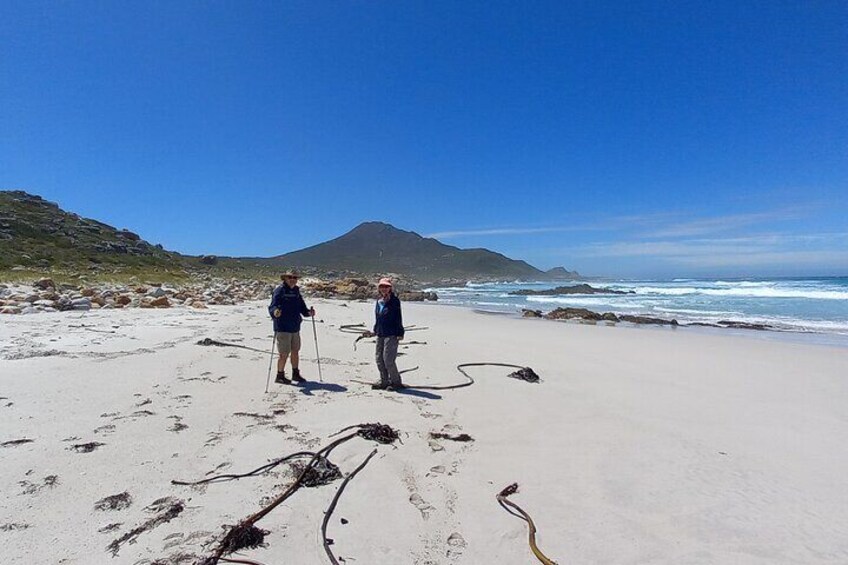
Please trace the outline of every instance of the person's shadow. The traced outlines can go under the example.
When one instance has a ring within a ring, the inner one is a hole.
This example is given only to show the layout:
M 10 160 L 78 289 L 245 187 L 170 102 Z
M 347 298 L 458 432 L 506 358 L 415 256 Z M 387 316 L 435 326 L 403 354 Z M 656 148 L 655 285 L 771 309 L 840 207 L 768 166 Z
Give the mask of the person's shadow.
M 307 381 L 296 384 L 302 393 L 308 396 L 312 396 L 314 391 L 342 392 L 346 392 L 348 389 L 341 385 L 334 383 L 327 383 L 311 381 Z

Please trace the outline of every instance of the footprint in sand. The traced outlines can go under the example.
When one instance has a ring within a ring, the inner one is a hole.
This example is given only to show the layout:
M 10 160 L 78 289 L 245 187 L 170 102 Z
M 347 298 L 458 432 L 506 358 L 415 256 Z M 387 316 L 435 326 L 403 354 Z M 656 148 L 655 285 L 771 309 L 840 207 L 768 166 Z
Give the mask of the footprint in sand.
M 425 520 L 429 519 L 430 512 L 436 509 L 424 500 L 419 493 L 415 492 L 410 495 L 409 501 L 412 505 L 416 507 L 421 514 L 423 519 Z
M 447 542 L 448 548 L 446 552 L 446 557 L 453 559 L 460 557 L 467 545 L 467 544 L 462 535 L 457 532 L 454 532 L 448 537 Z

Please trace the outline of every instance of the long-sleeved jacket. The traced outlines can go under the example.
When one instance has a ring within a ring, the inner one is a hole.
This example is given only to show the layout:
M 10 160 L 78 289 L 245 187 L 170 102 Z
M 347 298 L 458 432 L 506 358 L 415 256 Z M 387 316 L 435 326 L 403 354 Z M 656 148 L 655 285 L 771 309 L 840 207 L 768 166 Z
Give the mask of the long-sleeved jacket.
M 275 289 L 272 298 L 268 311 L 274 321 L 274 332 L 285 332 L 292 333 L 299 332 L 302 320 L 302 316 L 309 316 L 309 311 L 300 293 L 299 287 L 290 287 L 284 283 Z M 274 309 L 280 309 L 281 313 L 280 317 L 274 318 Z
M 386 302 L 381 313 L 379 299 L 375 305 L 375 318 L 374 333 L 380 337 L 386 337 L 395 336 L 403 338 L 404 334 L 404 329 L 402 320 L 401 303 L 397 296 L 392 292 Z

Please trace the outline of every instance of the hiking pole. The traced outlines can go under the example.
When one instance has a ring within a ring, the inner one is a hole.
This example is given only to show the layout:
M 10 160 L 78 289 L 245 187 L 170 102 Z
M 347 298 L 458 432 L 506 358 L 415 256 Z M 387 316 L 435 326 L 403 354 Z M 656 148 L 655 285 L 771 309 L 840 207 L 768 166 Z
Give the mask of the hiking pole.
M 271 371 L 273 362 L 274 354 L 274 347 L 276 344 L 276 337 L 277 333 L 275 330 L 274 334 L 270 356 L 268 372 L 265 391 L 266 395 L 269 391 L 269 388 L 271 375 Z
M 315 318 L 314 314 L 310 317 L 312 318 L 313 332 L 316 351 L 316 355 L 318 366 L 319 376 L 319 380 L 323 383 L 322 373 L 321 369 L 320 356 L 318 348 L 318 343 L 316 325 Z

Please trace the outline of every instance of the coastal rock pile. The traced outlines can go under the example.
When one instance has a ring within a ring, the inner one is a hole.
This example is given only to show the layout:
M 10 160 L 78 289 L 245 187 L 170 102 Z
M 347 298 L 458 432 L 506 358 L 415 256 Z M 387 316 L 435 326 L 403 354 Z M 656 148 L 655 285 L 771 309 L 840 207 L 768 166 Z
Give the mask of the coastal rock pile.
M 543 295 L 548 296 L 578 294 L 614 294 L 618 295 L 629 294 L 634 294 L 634 291 L 620 291 L 608 288 L 597 288 L 587 284 L 580 284 L 571 286 L 562 286 L 551 289 L 538 290 L 530 289 L 523 289 L 510 292 L 509 295 Z
M 303 283 L 304 293 L 316 298 L 332 298 L 346 300 L 370 300 L 376 298 L 377 292 L 374 282 L 363 278 L 343 278 L 334 280 L 311 280 Z M 401 289 L 396 290 L 401 301 L 436 301 L 438 297 L 436 293 L 431 291 L 405 290 Z
M 28 314 L 44 312 L 84 311 L 101 309 L 190 307 L 196 309 L 206 309 L 208 305 L 233 305 L 249 300 L 267 299 L 273 291 L 273 285 L 262 281 L 252 280 L 245 281 L 231 280 L 227 281 L 211 279 L 201 282 L 195 282 L 179 286 L 170 286 L 162 284 L 142 284 L 130 285 L 108 284 L 88 285 L 58 284 L 48 278 L 42 278 L 29 285 L 14 285 L 0 284 L 0 314 Z
M 602 314 L 583 308 L 560 307 L 544 315 L 545 318 L 553 320 L 570 320 L 574 319 L 590 321 L 626 322 L 636 324 L 644 324 L 667 325 L 678 326 L 677 320 L 669 320 L 658 318 L 644 316 L 624 315 L 617 315 L 611 312 L 607 312 Z M 524 317 L 538 317 L 534 311 L 524 310 Z

